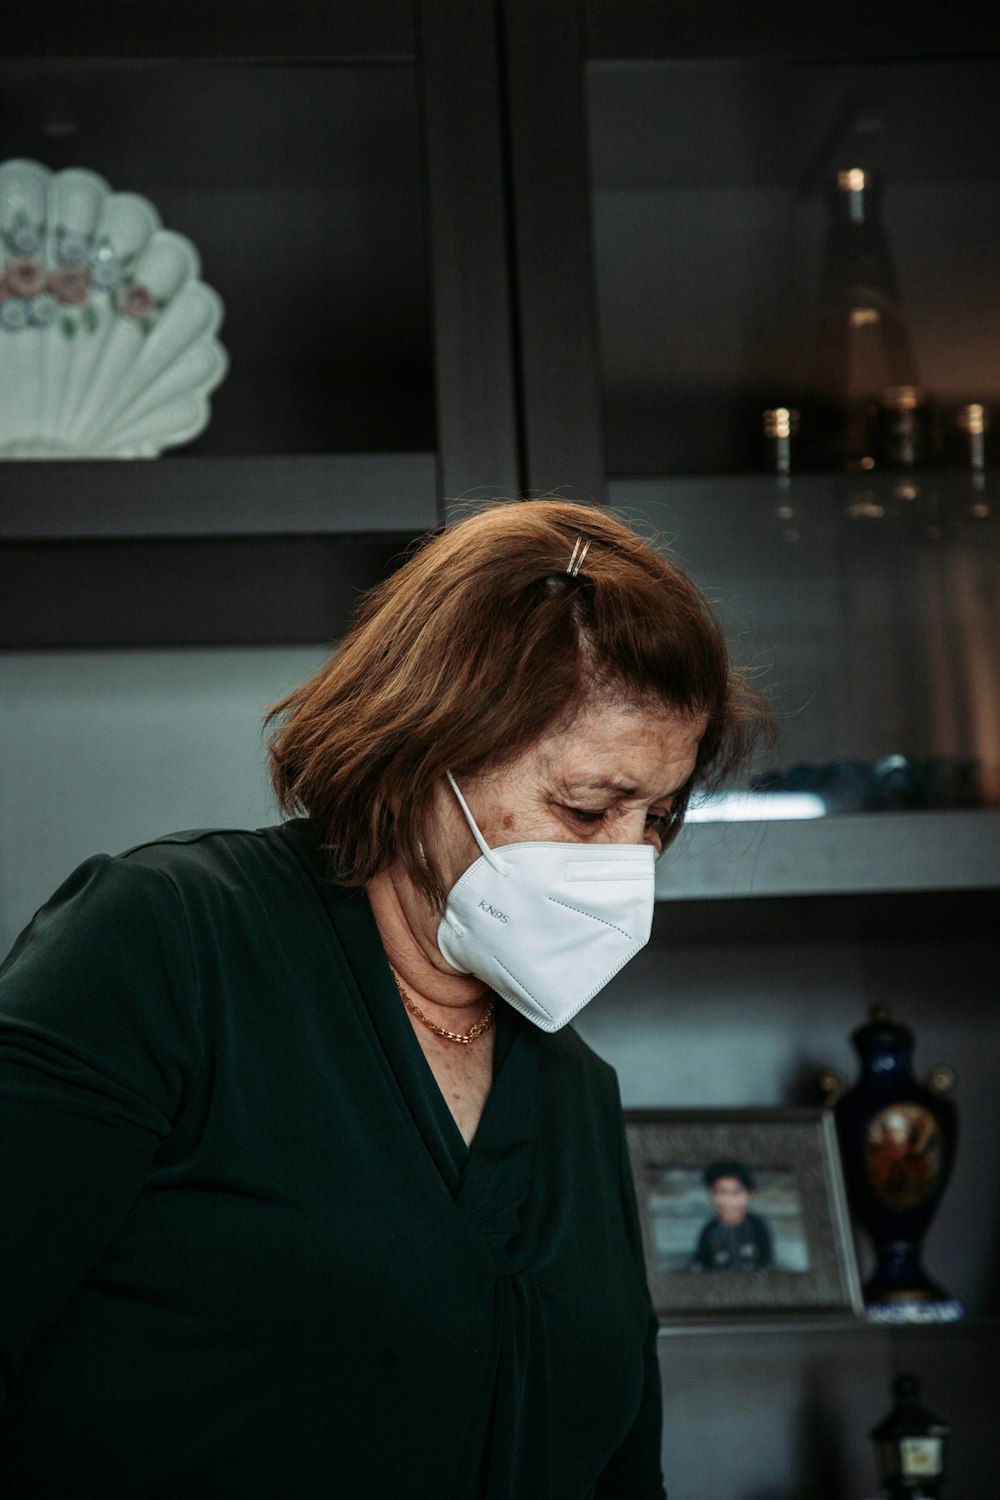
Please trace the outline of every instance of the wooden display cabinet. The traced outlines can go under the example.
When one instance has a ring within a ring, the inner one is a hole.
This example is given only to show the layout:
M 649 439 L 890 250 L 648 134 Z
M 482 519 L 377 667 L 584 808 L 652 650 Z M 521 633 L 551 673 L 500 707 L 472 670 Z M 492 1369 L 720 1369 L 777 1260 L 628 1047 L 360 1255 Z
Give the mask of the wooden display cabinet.
M 899 190 L 889 225 L 929 386 L 1000 404 L 998 23 L 925 20 L 909 7 L 702 6 L 691 0 L 391 0 L 212 7 L 186 0 L 107 0 L 98 17 L 69 4 L 8 18 L 0 74 L 0 154 L 96 168 L 116 187 L 145 193 L 202 251 L 205 278 L 223 294 L 232 369 L 199 440 L 154 462 L 0 464 L 0 626 L 13 653 L 237 645 L 253 651 L 335 639 L 360 589 L 395 566 L 405 545 L 476 495 L 562 494 L 616 505 L 675 546 L 720 606 L 740 652 L 766 664 L 786 732 L 785 763 L 900 754 L 999 760 L 998 543 L 992 474 L 980 517 L 968 512 L 968 474 L 953 468 L 920 480 L 939 510 L 867 527 L 838 473 L 792 474 L 793 527 L 755 443 L 758 413 L 793 385 L 810 318 L 822 223 L 816 178 L 879 117 L 883 169 Z M 992 1500 L 998 1337 L 996 987 L 1000 843 L 995 806 L 837 815 L 811 822 L 693 826 L 661 871 L 653 943 L 582 1017 L 580 1029 L 617 1068 L 630 1107 L 804 1104 L 822 1066 L 853 1070 L 847 1035 L 878 1002 L 917 1030 L 920 1067 L 952 1062 L 963 1129 L 956 1174 L 928 1246 L 928 1260 L 970 1311 L 961 1326 L 886 1331 L 859 1322 L 688 1326 L 664 1329 L 665 1465 L 672 1500 L 858 1500 L 877 1488 L 866 1432 L 888 1407 L 890 1374 L 908 1368 L 951 1424 L 955 1500 Z M 8 813 L 7 847 L 20 849 L 26 824 L 52 847 L 45 807 L 27 797 Z

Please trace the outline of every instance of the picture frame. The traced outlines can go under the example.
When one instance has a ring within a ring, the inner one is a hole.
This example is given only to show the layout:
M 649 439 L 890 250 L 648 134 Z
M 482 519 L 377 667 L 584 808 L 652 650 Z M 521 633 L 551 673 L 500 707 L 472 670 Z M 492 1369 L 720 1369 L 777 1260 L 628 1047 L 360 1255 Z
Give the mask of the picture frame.
M 863 1303 L 833 1118 L 828 1109 L 748 1109 L 626 1110 L 626 1135 L 636 1191 L 651 1294 L 661 1322 L 699 1318 L 862 1316 Z

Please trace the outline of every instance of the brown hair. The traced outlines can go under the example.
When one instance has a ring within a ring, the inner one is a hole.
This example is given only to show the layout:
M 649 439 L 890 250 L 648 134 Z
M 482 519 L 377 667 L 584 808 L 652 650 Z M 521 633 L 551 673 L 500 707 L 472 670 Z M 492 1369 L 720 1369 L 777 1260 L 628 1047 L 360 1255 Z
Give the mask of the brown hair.
M 434 790 L 448 769 L 461 776 L 504 763 L 544 735 L 567 724 L 595 691 L 629 702 L 656 702 L 682 713 L 709 715 L 694 774 L 679 800 L 683 803 L 696 784 L 715 786 L 748 762 L 756 738 L 772 722 L 765 701 L 730 662 L 724 638 L 707 600 L 678 566 L 607 511 L 557 500 L 537 500 L 482 509 L 426 541 L 404 565 L 366 595 L 339 650 L 319 672 L 270 710 L 266 723 L 282 720 L 270 742 L 270 775 L 283 812 L 308 812 L 335 853 L 337 879 L 359 887 L 398 859 L 428 898 L 442 902 L 441 878 L 430 851 L 421 859 L 426 819 Z M 590 543 L 579 575 L 567 572 L 578 536 Z

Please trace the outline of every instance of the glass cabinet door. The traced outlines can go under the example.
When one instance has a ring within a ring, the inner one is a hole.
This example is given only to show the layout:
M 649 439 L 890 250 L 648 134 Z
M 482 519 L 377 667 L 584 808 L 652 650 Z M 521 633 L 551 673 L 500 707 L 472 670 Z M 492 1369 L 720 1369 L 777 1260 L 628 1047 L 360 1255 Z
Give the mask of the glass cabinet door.
M 114 0 L 97 37 L 73 11 L 59 11 L 39 31 L 16 19 L 0 69 L 0 162 L 39 162 L 48 173 L 81 167 L 99 175 L 116 194 L 137 194 L 195 247 L 203 279 L 225 306 L 219 338 L 229 360 L 205 426 L 164 449 L 165 463 L 122 474 L 83 467 L 72 476 L 73 504 L 54 494 L 70 490 L 70 475 L 44 477 L 1 441 L 0 518 L 2 539 L 139 535 L 128 505 L 140 488 L 152 535 L 299 533 L 416 532 L 438 523 L 449 500 L 481 484 L 510 490 L 516 478 L 507 246 L 505 240 L 495 26 L 485 7 L 440 7 L 394 0 L 326 7 L 290 0 L 280 15 L 265 8 L 155 7 L 141 35 L 136 8 Z M 88 310 L 56 306 L 52 329 L 37 326 L 66 288 L 54 286 L 44 308 L 23 308 L 19 238 L 29 231 L 0 177 L 1 233 L 0 361 L 42 343 L 41 331 L 92 349 L 108 323 L 99 297 Z M 109 270 L 88 260 L 111 251 L 77 234 L 75 284 Z M 65 248 L 58 224 L 45 226 L 44 250 Z M 185 486 L 168 476 L 185 459 Z
M 33 162 L 52 175 L 74 167 L 98 174 L 115 194 L 136 195 L 195 249 L 203 282 L 221 299 L 226 375 L 211 393 L 208 420 L 156 454 L 80 450 L 42 453 L 6 443 L 0 412 L 0 564 L 8 573 L 0 635 L 17 646 L 311 641 L 336 634 L 357 594 L 397 563 L 401 543 L 440 524 L 449 502 L 482 486 L 516 489 L 516 441 L 494 18 L 482 7 L 442 7 L 392 0 L 327 7 L 291 0 L 283 8 L 154 6 L 148 16 L 122 0 L 113 0 L 97 34 L 73 9 L 59 8 L 40 30 L 14 17 L 0 74 L 0 162 Z M 58 224 L 28 225 L 0 176 L 0 390 L 39 390 L 50 405 L 64 390 L 45 363 L 51 348 L 91 353 L 110 323 L 105 287 L 88 307 L 62 306 L 66 277 L 26 312 L 28 282 L 45 268 L 9 264 L 32 259 L 32 237 L 62 254 L 68 243 Z M 73 244 L 75 288 L 113 269 L 90 261 L 109 250 L 79 232 Z M 76 378 L 74 415 L 81 402 L 109 427 L 100 392 L 110 367 L 105 360 L 95 384 Z M 185 605 L 185 591 L 207 602 L 204 614 Z M 16 378 L 27 353 L 31 381 Z
M 1000 382 L 1000 119 L 995 108 L 1000 62 L 990 58 L 893 62 L 677 58 L 590 62 L 587 72 L 593 222 L 608 470 L 612 474 L 745 473 L 774 464 L 776 445 L 764 433 L 764 412 L 785 406 L 799 413 L 790 442 L 793 467 L 829 469 L 870 458 L 874 466 L 975 464 L 969 429 L 980 406 L 991 458 Z M 870 402 L 868 445 L 845 451 L 834 408 Z M 911 454 L 900 440 L 900 422 L 914 429 Z
M 99 173 L 115 192 L 139 193 L 153 204 L 166 228 L 187 236 L 199 253 L 202 277 L 220 295 L 226 312 L 219 336 L 230 360 L 227 374 L 211 398 L 211 419 L 202 433 L 175 454 L 204 455 L 429 451 L 435 449 L 434 382 L 416 68 L 412 62 L 324 63 L 239 62 L 203 59 L 135 60 L 7 60 L 0 69 L 0 160 L 27 158 L 50 168 L 83 167 Z
M 684 58 L 590 61 L 586 70 L 594 260 L 608 499 L 669 542 L 717 602 L 740 657 L 757 664 L 779 710 L 782 745 L 773 764 L 758 766 L 754 786 L 806 811 L 938 810 L 997 804 L 1000 799 L 1000 530 L 995 438 L 1000 416 L 1000 62 L 993 59 L 877 61 Z

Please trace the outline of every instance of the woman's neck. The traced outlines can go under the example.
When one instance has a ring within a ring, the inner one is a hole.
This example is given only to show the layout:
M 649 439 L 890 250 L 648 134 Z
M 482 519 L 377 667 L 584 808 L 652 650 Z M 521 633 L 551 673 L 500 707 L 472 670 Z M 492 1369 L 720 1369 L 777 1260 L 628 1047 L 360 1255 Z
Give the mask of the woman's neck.
M 449 1012 L 456 1030 L 474 1022 L 482 1011 L 488 988 L 478 977 L 456 972 L 438 950 L 436 934 L 440 918 L 399 865 L 375 876 L 367 885 L 366 891 L 390 965 L 414 998 L 427 1005 Z

